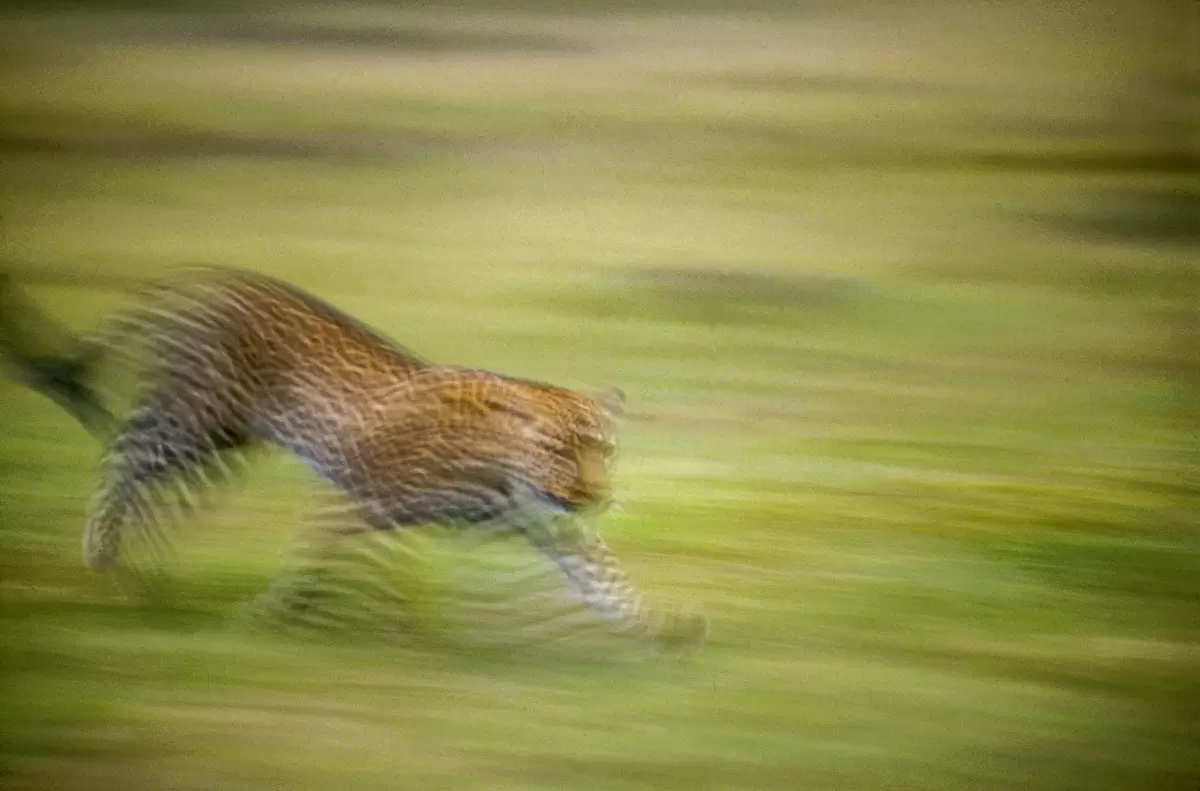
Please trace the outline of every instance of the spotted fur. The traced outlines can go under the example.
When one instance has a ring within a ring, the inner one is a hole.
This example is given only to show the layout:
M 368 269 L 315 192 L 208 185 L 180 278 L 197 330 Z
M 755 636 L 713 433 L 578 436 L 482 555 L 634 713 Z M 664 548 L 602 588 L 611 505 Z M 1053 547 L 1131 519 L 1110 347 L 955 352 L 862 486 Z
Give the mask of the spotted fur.
M 83 356 L 94 361 L 111 354 L 133 365 L 139 381 L 131 411 L 115 427 L 103 458 L 85 529 L 84 558 L 90 569 L 107 569 L 117 562 L 123 539 L 132 532 L 155 541 L 163 538 L 152 497 L 166 482 L 205 487 L 231 457 L 264 443 L 288 450 L 348 497 L 356 519 L 337 528 L 342 534 L 426 525 L 498 524 L 521 534 L 557 564 L 580 599 L 618 624 L 648 632 L 658 632 L 661 618 L 648 610 L 604 542 L 579 516 L 602 510 L 608 502 L 622 400 L 616 392 L 597 396 L 479 370 L 434 365 L 318 299 L 278 280 L 242 271 L 207 268 L 176 273 L 151 286 L 132 309 L 119 313 Z M 703 623 L 693 619 L 687 630 L 702 634 Z

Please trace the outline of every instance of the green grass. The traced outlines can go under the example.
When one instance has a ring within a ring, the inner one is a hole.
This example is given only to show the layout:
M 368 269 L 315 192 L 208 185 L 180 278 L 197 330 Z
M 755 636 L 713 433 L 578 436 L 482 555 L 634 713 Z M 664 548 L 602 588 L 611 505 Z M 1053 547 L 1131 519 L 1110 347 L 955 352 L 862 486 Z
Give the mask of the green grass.
M 505 590 L 487 575 L 521 554 L 516 544 L 469 552 L 434 537 L 404 583 L 416 602 L 357 631 L 306 639 L 238 630 L 234 618 L 278 574 L 312 497 L 313 481 L 290 459 L 264 458 L 244 485 L 182 532 L 166 602 L 144 609 L 125 600 L 112 580 L 83 570 L 78 547 L 97 447 L 47 401 L 0 381 L 7 419 L 0 434 L 0 787 L 18 789 L 514 788 L 911 789 L 1187 789 L 1199 781 L 1196 486 L 1195 275 L 1188 268 L 1190 174 L 1169 172 L 1171 142 L 1141 104 L 1141 7 L 1038 6 L 1036 26 L 1016 11 L 887 4 L 801 13 L 691 14 L 699 4 L 511 14 L 483 2 L 477 15 L 426 10 L 275 8 L 245 16 L 9 12 L 5 27 L 0 132 L 4 267 L 71 328 L 90 329 L 134 281 L 174 265 L 202 262 L 257 268 L 309 288 L 430 357 L 589 389 L 618 384 L 629 396 L 619 481 L 623 509 L 604 518 L 603 533 L 652 599 L 702 608 L 711 618 L 710 646 L 696 657 L 638 657 L 603 635 L 539 642 L 519 613 L 456 611 L 471 583 L 504 602 Z

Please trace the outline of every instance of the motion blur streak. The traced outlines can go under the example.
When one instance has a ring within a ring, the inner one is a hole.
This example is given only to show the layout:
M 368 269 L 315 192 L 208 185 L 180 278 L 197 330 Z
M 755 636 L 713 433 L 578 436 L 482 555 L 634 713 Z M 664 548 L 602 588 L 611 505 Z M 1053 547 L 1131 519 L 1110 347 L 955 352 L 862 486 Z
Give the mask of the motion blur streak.
M 1200 786 L 1197 484 L 1200 390 L 1196 152 L 1199 5 L 1189 0 L 950 2 L 680 0 L 421 4 L 13 2 L 0 7 L 0 267 L 70 333 L 92 329 L 142 279 L 197 262 L 253 269 L 298 284 L 429 357 L 588 391 L 618 385 L 628 396 L 613 510 L 597 519 L 601 533 L 649 598 L 706 612 L 712 621 L 708 650 L 692 657 L 641 656 L 584 627 L 547 627 L 553 613 L 570 608 L 551 569 L 530 572 L 521 543 L 431 530 L 346 548 L 387 577 L 362 595 L 361 625 L 324 637 L 240 629 L 241 609 L 277 579 L 320 496 L 309 472 L 283 456 L 269 457 L 184 531 L 153 604 L 130 604 L 111 579 L 82 570 L 78 550 L 97 450 L 86 430 L 17 381 L 0 380 L 0 617 L 3 621 L 0 787 L 31 789 L 624 789 L 1180 789 Z

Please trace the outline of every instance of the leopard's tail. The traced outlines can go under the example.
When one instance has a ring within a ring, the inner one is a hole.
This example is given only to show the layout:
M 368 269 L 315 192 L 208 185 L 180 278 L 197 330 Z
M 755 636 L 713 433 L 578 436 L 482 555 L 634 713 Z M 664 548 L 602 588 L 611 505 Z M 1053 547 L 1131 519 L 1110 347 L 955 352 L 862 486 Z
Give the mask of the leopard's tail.
M 18 380 L 59 404 L 93 435 L 104 437 L 112 430 L 115 420 L 92 383 L 94 370 L 99 356 L 98 352 L 70 334 L 22 293 L 9 274 L 0 272 L 0 356 Z

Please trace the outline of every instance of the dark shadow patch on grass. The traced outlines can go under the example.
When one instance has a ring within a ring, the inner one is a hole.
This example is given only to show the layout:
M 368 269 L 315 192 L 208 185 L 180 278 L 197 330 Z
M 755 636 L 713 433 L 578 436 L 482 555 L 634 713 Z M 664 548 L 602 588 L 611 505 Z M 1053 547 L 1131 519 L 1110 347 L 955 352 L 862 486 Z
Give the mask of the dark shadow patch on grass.
M 287 22 L 255 16 L 230 16 L 205 23 L 172 30 L 170 37 L 192 42 L 216 42 L 283 47 L 343 48 L 359 50 L 382 50 L 427 53 L 482 53 L 486 52 L 555 53 L 571 54 L 592 51 L 586 43 L 570 38 L 546 34 L 489 30 L 469 30 L 423 26 L 345 27 Z
M 1189 151 L 1170 151 L 1140 150 L 1136 146 L 1123 150 L 1089 152 L 1017 151 L 983 151 L 952 155 L 944 160 L 945 164 L 956 164 L 991 170 L 1037 170 L 1051 172 L 1115 172 L 1177 173 L 1194 170 L 1200 167 L 1200 157 Z M 931 157 L 928 164 L 935 164 L 941 160 Z
M 795 321 L 809 314 L 823 315 L 856 307 L 869 292 L 868 283 L 858 279 L 809 273 L 782 273 L 754 270 L 680 266 L 660 267 L 647 266 L 633 270 L 608 287 L 576 299 L 572 306 L 585 313 L 610 318 L 645 318 L 713 324 L 769 324 Z
M 1052 226 L 1077 235 L 1112 241 L 1140 243 L 1200 244 L 1200 189 L 1190 186 L 1148 189 L 1133 189 L 1099 195 L 1094 207 L 1084 211 L 1066 212 L 1055 215 L 1042 215 L 1037 218 Z
M 1001 172 L 1174 174 L 1200 169 L 1200 158 L 1189 152 L 1167 152 L 1130 148 L 1107 151 L 1064 152 L 1049 150 L 1024 151 L 953 149 L 940 150 L 897 147 L 860 143 L 855 150 L 842 150 L 836 140 L 815 135 L 807 139 L 797 139 L 781 150 L 765 149 L 765 157 L 749 158 L 752 164 L 802 169 L 851 167 L 860 169 Z
M 199 11 L 209 12 L 236 8 L 240 5 L 232 0 L 0 0 L 0 12 L 15 14 L 37 14 L 71 12 L 124 12 L 131 11 L 159 13 L 195 13 Z
M 1011 173 L 1149 175 L 1170 176 L 1200 170 L 1200 156 L 1185 150 L 1165 150 L 1135 143 L 1096 150 L 1065 150 L 1060 140 L 1040 142 L 1026 150 L 1000 145 L 946 145 L 917 138 L 901 140 L 857 125 L 792 125 L 787 127 L 751 122 L 734 121 L 706 123 L 704 137 L 694 141 L 695 157 L 709 169 L 705 172 L 718 172 L 745 183 L 758 175 L 785 172 L 802 174 L 847 169 L 863 171 L 998 174 Z
M 1085 262 L 1060 261 L 1054 266 L 1048 266 L 1040 259 L 1025 261 L 1015 256 L 1000 256 L 984 253 L 971 260 L 952 258 L 920 261 L 906 268 L 906 274 L 917 280 L 941 283 L 970 283 L 991 286 L 1039 287 L 1092 296 L 1169 295 L 1176 293 L 1181 283 L 1178 269 L 1168 260 L 1147 261 L 1135 266 L 1123 261 L 1094 260 Z
M 990 254 L 982 250 L 973 260 L 930 260 L 917 263 L 907 269 L 909 275 L 941 281 L 1048 287 L 1083 294 L 1101 296 L 1141 295 L 1171 299 L 1184 298 L 1196 288 L 1195 276 L 1180 257 L 1169 255 L 1137 258 L 1136 262 L 1121 257 L 1065 258 L 1048 267 L 1042 259 L 1023 260 L 1019 256 Z M 1052 229 L 1074 243 L 1155 247 L 1196 248 L 1200 241 L 1200 190 L 1185 185 L 1147 188 L 1131 188 L 1104 192 L 1075 206 L 1056 211 L 998 212 L 999 218 L 1017 223 L 1035 223 Z
M 139 128 L 125 125 L 89 124 L 82 130 L 77 122 L 54 130 L 39 128 L 0 128 L 0 153 L 21 154 L 47 154 L 78 153 L 138 160 L 157 160 L 187 158 L 245 158 L 285 160 L 316 159 L 339 161 L 356 161 L 413 156 L 446 146 L 446 141 L 417 136 L 379 136 L 352 134 L 321 134 L 282 136 L 239 131 L 195 129 L 180 125 L 156 125 Z
M 901 97 L 922 96 L 942 94 L 956 90 L 955 86 L 920 80 L 848 75 L 822 74 L 757 74 L 751 73 L 720 76 L 711 81 L 716 84 L 736 88 L 776 93 L 781 92 L 799 94 L 843 94 L 870 97 L 888 96 Z

